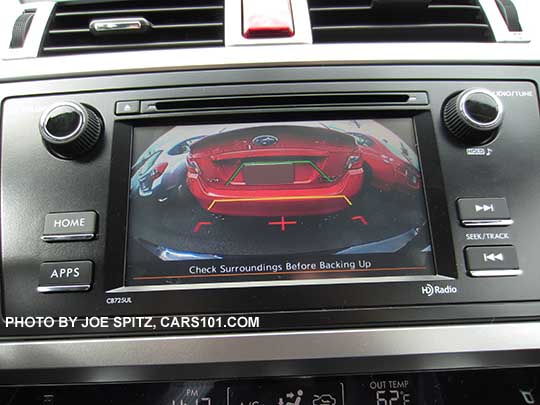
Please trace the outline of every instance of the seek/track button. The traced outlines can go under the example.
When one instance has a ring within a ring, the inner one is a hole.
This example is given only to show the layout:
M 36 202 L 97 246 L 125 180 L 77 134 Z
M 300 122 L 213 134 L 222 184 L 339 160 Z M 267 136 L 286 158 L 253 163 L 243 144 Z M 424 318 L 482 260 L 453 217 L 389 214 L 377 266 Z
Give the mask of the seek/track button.
M 74 212 L 54 213 L 46 215 L 42 240 L 47 242 L 68 241 L 89 240 L 95 237 L 97 222 L 97 213 L 93 211 L 88 211 L 84 212 Z
M 514 246 L 477 246 L 465 248 L 465 253 L 468 271 L 471 276 L 476 277 L 511 276 L 519 275 L 523 272 L 519 267 L 518 259 L 516 250 Z
M 462 225 L 468 227 L 491 226 L 508 226 L 513 224 L 513 220 L 511 219 L 509 209 L 505 198 L 462 198 L 457 201 L 458 212 Z

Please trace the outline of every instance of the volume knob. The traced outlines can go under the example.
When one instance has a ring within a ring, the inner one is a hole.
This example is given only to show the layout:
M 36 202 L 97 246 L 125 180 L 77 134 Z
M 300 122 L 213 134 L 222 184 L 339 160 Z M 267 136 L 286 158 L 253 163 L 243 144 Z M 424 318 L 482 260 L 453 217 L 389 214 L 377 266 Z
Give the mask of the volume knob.
M 71 159 L 81 156 L 93 149 L 99 141 L 103 131 L 103 122 L 97 113 L 91 108 L 82 104 L 71 102 L 66 102 L 53 105 L 42 114 L 40 122 L 40 132 L 44 142 L 52 152 L 62 158 Z
M 503 121 L 504 109 L 502 102 L 494 93 L 486 89 L 476 88 L 463 91 L 450 99 L 445 105 L 443 111 L 443 120 L 446 127 L 450 133 L 458 138 L 465 143 L 475 145 L 480 145 L 490 141 L 495 137 Z

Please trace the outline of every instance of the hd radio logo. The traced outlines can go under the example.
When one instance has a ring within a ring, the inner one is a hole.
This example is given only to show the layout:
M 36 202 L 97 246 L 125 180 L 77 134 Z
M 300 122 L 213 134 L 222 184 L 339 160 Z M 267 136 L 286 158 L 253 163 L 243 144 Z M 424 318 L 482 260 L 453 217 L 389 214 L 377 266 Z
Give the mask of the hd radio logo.
M 427 284 L 421 287 L 421 293 L 429 297 L 436 295 L 456 294 L 458 291 L 456 287 L 449 285 L 443 286 L 445 287 L 438 286 L 434 286 L 430 284 Z

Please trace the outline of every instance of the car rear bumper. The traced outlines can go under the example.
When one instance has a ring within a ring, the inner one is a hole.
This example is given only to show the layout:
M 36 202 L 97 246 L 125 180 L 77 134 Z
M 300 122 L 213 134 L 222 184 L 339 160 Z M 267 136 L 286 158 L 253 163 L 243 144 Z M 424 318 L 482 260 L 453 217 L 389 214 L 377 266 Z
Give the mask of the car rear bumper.
M 292 216 L 325 215 L 336 213 L 352 205 L 354 196 L 359 193 L 363 185 L 364 177 L 363 168 L 350 170 L 337 182 L 326 187 L 294 189 L 271 189 L 262 187 L 258 190 L 250 189 L 242 190 L 237 187 L 229 190 L 222 188 L 211 188 L 203 184 L 197 176 L 188 176 L 188 186 L 203 208 L 213 213 L 234 216 L 255 216 L 259 217 Z

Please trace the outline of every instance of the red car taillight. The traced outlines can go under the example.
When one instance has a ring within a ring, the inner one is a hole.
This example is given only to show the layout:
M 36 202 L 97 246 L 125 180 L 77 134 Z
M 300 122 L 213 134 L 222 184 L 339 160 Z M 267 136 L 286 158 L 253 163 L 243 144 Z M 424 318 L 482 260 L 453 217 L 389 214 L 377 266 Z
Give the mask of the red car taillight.
M 201 172 L 200 168 L 196 161 L 192 158 L 188 156 L 187 161 L 188 168 L 188 172 L 189 172 L 196 174 L 200 174 Z
M 360 156 L 356 156 L 354 155 L 349 157 L 346 164 L 346 168 L 347 170 L 356 169 L 362 167 L 362 160 Z
M 163 174 L 166 169 L 168 165 L 169 164 L 165 162 L 158 165 L 154 168 L 152 170 L 150 174 L 152 181 L 156 180 L 158 178 Z

